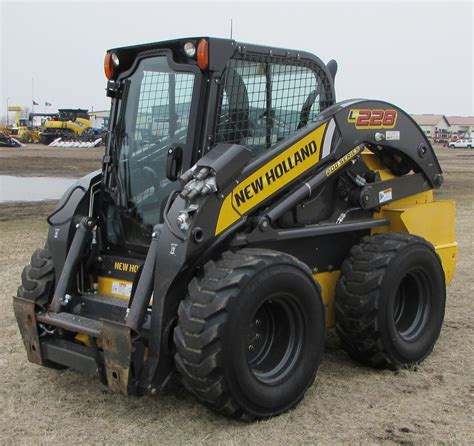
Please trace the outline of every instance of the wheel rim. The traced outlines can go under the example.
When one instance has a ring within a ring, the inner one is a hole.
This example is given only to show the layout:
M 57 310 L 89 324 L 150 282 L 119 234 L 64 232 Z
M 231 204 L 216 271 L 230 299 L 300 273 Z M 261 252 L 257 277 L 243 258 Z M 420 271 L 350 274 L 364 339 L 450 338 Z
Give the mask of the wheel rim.
M 295 368 L 302 349 L 304 334 L 304 319 L 302 309 L 291 296 L 279 294 L 266 299 L 257 310 L 247 330 L 247 361 L 253 375 L 261 382 L 267 384 L 274 384 L 283 379 Z
M 419 269 L 406 274 L 400 283 L 397 290 L 394 301 L 394 311 L 393 311 L 395 327 L 400 337 L 406 341 L 412 341 L 416 339 L 423 333 L 428 321 L 431 303 L 430 296 L 430 286 L 429 281 L 425 273 Z

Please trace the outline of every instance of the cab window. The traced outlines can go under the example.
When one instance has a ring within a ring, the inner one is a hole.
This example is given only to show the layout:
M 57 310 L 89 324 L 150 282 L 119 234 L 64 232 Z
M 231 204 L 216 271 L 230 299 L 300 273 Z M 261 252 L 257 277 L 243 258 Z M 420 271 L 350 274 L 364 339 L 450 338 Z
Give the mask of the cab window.
M 300 128 L 312 122 L 327 102 L 327 93 L 318 74 L 309 67 L 280 63 L 271 63 L 259 60 L 250 61 L 244 60 L 230 60 L 225 71 L 220 97 L 216 130 L 215 141 L 243 145 L 250 148 L 256 156 L 278 142 L 290 136 Z

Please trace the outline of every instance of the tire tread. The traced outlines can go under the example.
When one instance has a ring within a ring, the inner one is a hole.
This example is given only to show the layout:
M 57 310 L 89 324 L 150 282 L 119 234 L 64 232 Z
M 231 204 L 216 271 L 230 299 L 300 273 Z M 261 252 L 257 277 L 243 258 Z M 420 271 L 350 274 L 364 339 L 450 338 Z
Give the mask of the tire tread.
M 223 365 L 223 350 L 221 336 L 229 317 L 228 308 L 233 299 L 237 298 L 241 290 L 255 274 L 282 261 L 294 264 L 310 273 L 307 266 L 290 255 L 262 249 L 246 248 L 237 252 L 225 251 L 218 260 L 212 260 L 206 263 L 201 276 L 193 278 L 189 284 L 187 297 L 181 302 L 178 310 L 179 322 L 174 332 L 174 339 L 177 350 L 175 357 L 176 367 L 181 375 L 184 386 L 197 397 L 199 401 L 212 410 L 233 418 L 247 420 L 257 418 L 237 403 L 227 387 L 222 373 Z
M 398 363 L 387 350 L 382 340 L 380 328 L 377 322 L 382 283 L 389 264 L 395 257 L 400 250 L 415 244 L 421 244 L 433 250 L 433 246 L 423 238 L 412 234 L 394 233 L 389 233 L 363 237 L 361 243 L 352 248 L 349 256 L 344 262 L 341 269 L 341 276 L 336 286 L 335 314 L 336 320 L 336 331 L 340 339 L 343 349 L 354 359 L 371 366 L 378 368 L 397 369 L 408 365 Z

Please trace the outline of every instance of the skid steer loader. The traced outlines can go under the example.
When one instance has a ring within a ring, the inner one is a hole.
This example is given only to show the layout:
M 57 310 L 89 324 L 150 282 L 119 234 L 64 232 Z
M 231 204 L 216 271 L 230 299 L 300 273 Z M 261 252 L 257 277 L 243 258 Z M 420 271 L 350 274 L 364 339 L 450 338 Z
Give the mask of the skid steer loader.
M 45 247 L 33 253 L 31 263 L 25 268 L 13 307 L 30 362 L 51 368 L 70 368 L 99 377 L 112 391 L 134 395 L 155 395 L 177 375 L 202 404 L 220 413 L 240 419 L 268 418 L 296 406 L 313 382 L 323 353 L 326 331 L 334 326 L 348 355 L 372 367 L 398 369 L 422 362 L 430 353 L 439 335 L 444 316 L 446 288 L 455 270 L 457 247 L 454 236 L 455 208 L 453 201 L 434 201 L 433 190 L 443 185 L 442 171 L 430 143 L 410 116 L 396 106 L 382 101 L 357 99 L 336 103 L 334 85 L 337 62 L 324 63 L 312 54 L 212 38 L 189 38 L 114 49 L 105 53 L 106 93 L 111 99 L 110 134 L 101 170 L 90 174 L 68 189 L 48 219 L 49 231 Z

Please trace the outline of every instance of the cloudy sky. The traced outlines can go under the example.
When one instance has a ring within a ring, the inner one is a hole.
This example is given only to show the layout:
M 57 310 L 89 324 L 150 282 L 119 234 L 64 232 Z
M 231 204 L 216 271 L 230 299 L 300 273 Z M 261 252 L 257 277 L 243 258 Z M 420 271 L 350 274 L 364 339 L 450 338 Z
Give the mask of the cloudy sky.
M 109 105 L 104 93 L 103 56 L 107 48 L 186 36 L 204 36 L 229 37 L 231 18 L 233 18 L 235 40 L 306 50 L 315 53 L 326 63 L 333 58 L 338 61 L 339 71 L 336 80 L 337 100 L 355 97 L 376 98 L 393 102 L 411 113 L 443 113 L 447 115 L 473 115 L 473 2 L 438 1 L 408 2 L 404 1 L 352 2 L 324 1 L 302 2 L 186 2 L 88 1 L 74 2 L 65 0 L 53 2 L 0 0 L 0 87 L 0 116 L 5 114 L 7 96 L 11 105 L 31 106 L 33 77 L 35 100 L 41 104 L 35 111 L 44 111 L 44 101 L 51 102 L 53 111 L 59 107 L 107 109 Z

